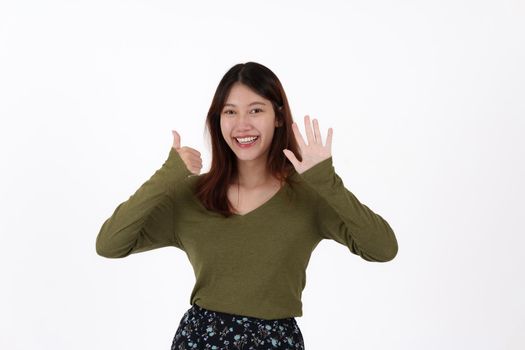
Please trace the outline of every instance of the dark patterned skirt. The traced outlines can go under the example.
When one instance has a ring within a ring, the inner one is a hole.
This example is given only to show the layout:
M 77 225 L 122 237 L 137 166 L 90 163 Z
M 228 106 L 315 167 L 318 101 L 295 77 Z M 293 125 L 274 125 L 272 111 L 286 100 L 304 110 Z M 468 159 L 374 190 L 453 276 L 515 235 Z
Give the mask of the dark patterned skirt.
M 268 350 L 284 349 L 291 350 L 304 350 L 304 343 L 302 334 L 294 317 L 288 318 L 269 320 L 208 310 L 193 303 L 191 308 L 186 311 L 181 320 L 171 346 L 171 350 L 198 350 L 202 349 L 221 350 Z

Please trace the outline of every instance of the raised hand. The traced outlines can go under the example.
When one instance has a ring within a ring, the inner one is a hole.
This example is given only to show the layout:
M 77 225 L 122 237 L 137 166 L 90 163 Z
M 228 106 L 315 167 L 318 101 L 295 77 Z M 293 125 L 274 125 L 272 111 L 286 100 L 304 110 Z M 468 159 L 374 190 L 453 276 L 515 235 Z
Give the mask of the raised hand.
M 174 130 L 172 130 L 173 138 L 174 138 L 172 147 L 177 151 L 184 162 L 188 170 L 197 176 L 202 168 L 202 161 L 200 152 L 190 147 L 185 146 L 181 147 L 180 144 L 180 135 Z
M 306 134 L 307 136 L 308 144 L 306 144 L 300 132 L 296 123 L 292 123 L 292 128 L 297 142 L 301 150 L 302 161 L 300 163 L 294 154 L 294 153 L 287 149 L 282 150 L 293 165 L 296 171 L 300 174 L 322 161 L 331 157 L 331 149 L 333 129 L 329 127 L 327 134 L 326 145 L 323 146 L 322 140 L 317 119 L 313 119 L 313 130 L 310 122 L 310 118 L 307 114 L 304 118 Z

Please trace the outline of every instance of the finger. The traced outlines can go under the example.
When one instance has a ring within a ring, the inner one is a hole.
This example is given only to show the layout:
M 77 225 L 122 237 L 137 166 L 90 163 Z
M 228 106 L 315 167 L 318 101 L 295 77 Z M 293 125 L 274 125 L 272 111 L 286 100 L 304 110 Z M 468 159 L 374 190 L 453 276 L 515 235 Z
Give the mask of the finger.
M 329 127 L 326 142 L 326 147 L 328 147 L 328 149 L 331 155 L 332 140 L 333 130 L 334 129 L 330 128 Z
M 192 152 L 193 153 L 199 156 L 201 156 L 201 153 L 197 150 L 193 148 L 189 147 L 184 147 L 186 148 Z
M 314 132 L 315 138 L 315 142 L 318 143 L 322 145 L 322 138 L 320 132 L 319 124 L 317 119 L 314 118 L 313 121 Z
M 191 154 L 193 156 L 199 157 L 201 156 L 200 152 L 192 148 L 185 146 L 184 146 L 180 148 L 180 151 L 186 153 Z
M 198 162 L 202 162 L 202 161 L 201 157 L 195 155 L 191 153 L 184 153 L 184 157 L 189 161 L 193 163 Z
M 296 140 L 301 149 L 307 146 L 306 145 L 306 144 L 299 129 L 297 124 L 294 121 L 292 124 L 292 129 L 294 133 Z
M 195 174 L 199 174 L 201 172 L 202 166 L 203 165 L 196 165 L 198 166 L 194 166 L 193 169 L 195 170 Z
M 192 160 L 190 161 L 193 167 L 198 168 L 202 168 L 202 161 L 198 160 Z
M 180 135 L 174 130 L 172 130 L 173 138 L 174 136 L 173 146 L 175 149 L 179 149 L 180 147 Z
M 306 136 L 307 135 L 308 144 L 312 144 L 315 143 L 315 137 L 313 133 L 310 121 L 310 116 L 308 115 L 306 115 L 304 119 L 305 125 Z

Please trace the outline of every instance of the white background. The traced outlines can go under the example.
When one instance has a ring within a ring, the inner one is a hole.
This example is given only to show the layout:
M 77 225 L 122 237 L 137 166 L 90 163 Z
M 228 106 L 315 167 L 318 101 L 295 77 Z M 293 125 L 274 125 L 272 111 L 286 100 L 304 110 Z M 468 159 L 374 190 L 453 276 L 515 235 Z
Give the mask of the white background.
M 180 132 L 182 144 L 202 152 L 205 172 L 210 168 L 210 150 L 204 137 L 204 120 L 219 80 L 232 65 L 256 60 L 278 75 L 287 93 L 295 120 L 304 133 L 304 114 L 319 119 L 323 136 L 329 126 L 334 128 L 332 156 L 337 174 L 358 198 L 390 223 L 398 238 L 399 252 L 393 262 L 369 263 L 334 241 L 324 239 L 311 256 L 303 298 L 303 316 L 297 318 L 308 350 L 341 349 L 525 349 L 524 231 L 523 227 L 525 100 L 525 6 L 523 1 L 322 1 L 259 1 L 25 1 L 13 0 L 0 3 L 0 187 L 1 238 L 0 349 L 168 349 L 183 313 L 190 307 L 189 300 L 194 281 L 193 270 L 184 252 L 171 246 L 119 259 L 107 259 L 95 254 L 95 239 L 104 220 L 164 163 L 172 143 L 171 128 Z

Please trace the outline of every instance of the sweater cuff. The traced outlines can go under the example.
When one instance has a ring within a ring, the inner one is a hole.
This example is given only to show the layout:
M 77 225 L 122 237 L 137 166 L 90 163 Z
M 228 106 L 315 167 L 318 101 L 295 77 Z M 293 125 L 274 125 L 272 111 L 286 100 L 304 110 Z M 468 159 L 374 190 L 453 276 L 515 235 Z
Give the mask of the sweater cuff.
M 333 159 L 331 155 L 330 157 L 324 160 L 305 171 L 299 175 L 309 183 L 313 185 L 319 184 L 325 182 L 328 177 L 329 180 L 329 175 L 334 174 L 335 170 L 333 166 Z
M 193 174 L 186 166 L 179 153 L 172 147 L 171 146 L 168 157 L 165 163 L 165 166 L 170 169 L 174 169 L 179 171 L 184 174 L 184 178 L 185 178 Z

